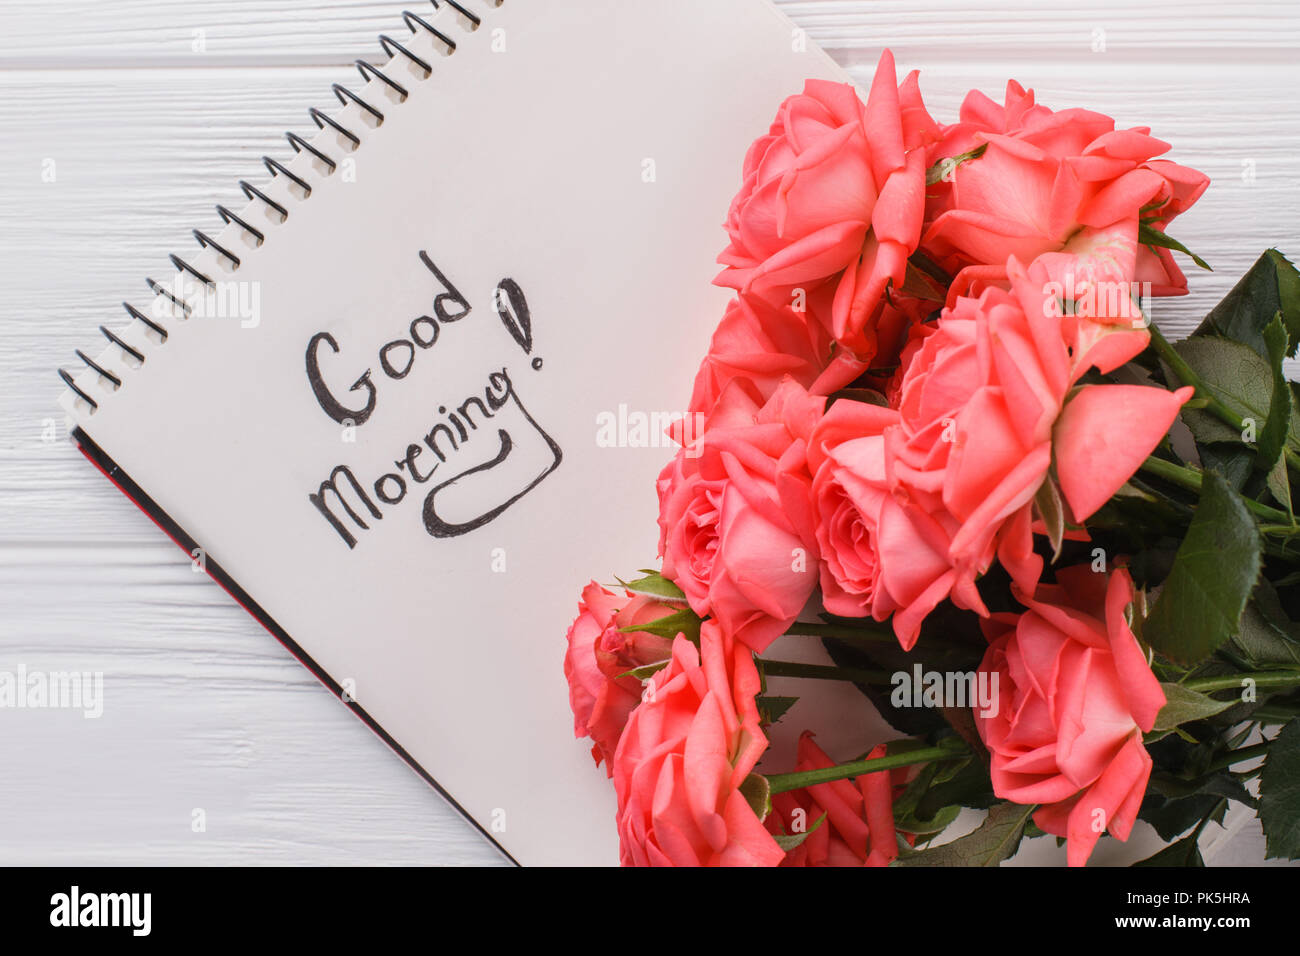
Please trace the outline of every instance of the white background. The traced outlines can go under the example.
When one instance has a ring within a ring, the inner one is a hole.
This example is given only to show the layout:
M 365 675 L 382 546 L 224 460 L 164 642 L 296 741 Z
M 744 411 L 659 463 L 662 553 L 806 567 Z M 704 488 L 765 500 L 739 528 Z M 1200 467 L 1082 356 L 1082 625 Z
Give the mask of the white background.
M 283 130 L 312 130 L 307 107 L 331 108 L 330 83 L 358 80 L 350 62 L 359 55 L 379 62 L 378 33 L 402 38 L 401 11 L 420 2 L 241 0 L 42 2 L 0 0 L 0 669 L 104 671 L 106 701 L 98 721 L 65 711 L 0 711 L 0 863 L 494 863 L 500 857 L 175 547 L 63 441 L 43 441 L 52 427 L 62 432 L 54 367 L 74 365 L 73 348 L 99 347 L 98 324 L 118 325 L 122 298 L 145 304 L 144 275 L 167 276 L 166 253 L 193 249 L 189 229 L 216 230 L 215 202 L 237 206 L 236 179 L 262 180 L 260 156 L 288 157 Z M 781 7 L 865 86 L 882 46 L 893 48 L 901 71 L 922 68 L 922 89 L 936 119 L 950 121 L 966 89 L 976 85 L 998 98 L 1008 75 L 1035 89 L 1049 107 L 1085 106 L 1114 115 L 1121 126 L 1146 125 L 1174 147 L 1169 157 L 1207 171 L 1214 181 L 1205 198 L 1172 231 L 1216 267 L 1213 275 L 1191 270 L 1192 296 L 1159 304 L 1154 317 L 1172 334 L 1186 332 L 1268 244 L 1300 256 L 1300 112 L 1294 93 L 1300 17 L 1295 3 L 1098 2 L 1018 3 L 828 0 L 782 0 Z M 1209 828 L 1202 842 L 1211 863 L 1259 862 L 1264 854 L 1256 827 L 1241 817 L 1241 829 Z M 206 832 L 192 832 L 194 809 L 205 811 Z M 555 642 L 559 668 L 564 635 L 537 635 Z

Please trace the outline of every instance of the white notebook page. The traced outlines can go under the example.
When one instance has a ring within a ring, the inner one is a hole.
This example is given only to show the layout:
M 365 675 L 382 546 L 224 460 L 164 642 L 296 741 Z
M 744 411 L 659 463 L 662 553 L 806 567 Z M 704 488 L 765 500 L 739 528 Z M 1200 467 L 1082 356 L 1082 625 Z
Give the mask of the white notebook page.
M 637 415 L 680 410 L 728 294 L 710 285 L 746 148 L 806 77 L 845 78 L 831 61 L 763 0 L 615 0 L 597 3 L 508 0 L 499 7 L 463 0 L 484 22 L 470 33 L 447 8 L 429 20 L 458 44 L 448 57 L 426 31 L 389 33 L 434 67 L 428 80 L 398 57 L 384 70 L 410 92 L 400 105 L 384 95 L 382 82 L 343 82 L 386 114 L 375 130 L 357 105 L 327 111 L 362 137 L 355 153 L 329 128 L 309 141 L 341 164 L 330 176 L 304 152 L 283 163 L 313 187 L 304 200 L 284 176 L 248 178 L 290 213 L 284 224 L 258 200 L 236 211 L 267 236 L 257 249 L 238 226 L 206 230 L 242 261 L 237 271 L 213 249 L 175 252 L 244 299 L 233 315 L 164 319 L 165 345 L 137 321 L 118 333 L 147 355 L 140 369 L 116 346 L 96 358 L 123 380 L 120 389 L 88 371 L 76 380 L 100 407 L 64 396 L 71 418 L 516 859 L 525 864 L 616 863 L 613 788 L 573 733 L 561 658 L 582 585 L 656 563 L 655 476 L 673 451 L 653 432 L 652 447 L 603 447 L 597 440 L 601 412 L 636 425 Z M 339 465 L 349 468 L 380 517 L 339 480 L 364 529 L 326 492 L 334 523 L 309 498 Z M 497 301 L 531 317 L 531 343 L 498 316 Z

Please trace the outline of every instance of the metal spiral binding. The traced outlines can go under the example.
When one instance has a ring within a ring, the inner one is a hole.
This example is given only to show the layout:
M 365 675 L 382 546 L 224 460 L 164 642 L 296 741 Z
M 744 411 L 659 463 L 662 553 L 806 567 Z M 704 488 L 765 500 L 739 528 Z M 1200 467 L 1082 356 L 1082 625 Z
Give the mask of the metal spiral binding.
M 139 340 L 134 346 L 126 337 L 130 321 L 139 322 L 158 341 L 144 340 L 149 346 L 166 344 L 168 328 L 128 302 L 121 303 L 129 318 L 128 325 L 115 332 L 103 325 L 98 328 L 109 344 L 142 367 L 148 357 Z M 402 18 L 411 38 L 428 35 L 446 57 L 455 53 L 457 45 L 453 38 L 413 11 L 403 11 Z M 435 72 L 431 62 L 386 34 L 377 38 L 382 52 L 388 56 L 387 68 L 399 57 L 419 70 L 425 80 Z M 369 61 L 360 58 L 354 63 L 366 86 L 378 80 L 378 90 L 391 91 L 399 105 L 408 98 L 410 90 Z M 348 152 L 360 148 L 363 136 L 314 106 L 307 113 L 319 132 L 329 129 L 349 143 Z M 344 111 L 353 104 L 378 127 L 385 121 L 384 112 L 342 84 L 336 83 L 330 88 Z M 278 216 L 281 223 L 288 220 L 291 208 L 245 180 L 239 180 L 237 185 L 251 206 L 255 201 Z M 327 177 L 338 169 L 338 161 L 297 133 L 287 131 L 285 135 L 296 156 L 305 153 L 325 167 Z M 185 319 L 193 313 L 193 305 L 150 277 L 145 280 L 156 300 L 163 299 L 174 317 Z M 471 33 L 482 25 L 482 18 L 456 0 L 430 0 L 436 15 L 446 8 L 459 18 L 459 28 Z M 312 195 L 312 185 L 277 159 L 265 155 L 261 161 L 272 178 L 283 177 L 302 192 L 302 202 Z M 233 225 L 260 245 L 267 240 L 266 230 L 252 225 L 245 217 L 218 203 L 216 210 L 224 226 Z M 198 228 L 191 232 L 201 250 L 209 249 L 230 264 L 232 273 L 242 266 L 242 257 Z M 97 361 L 81 350 L 74 351 L 78 360 L 102 381 L 107 381 L 114 392 L 123 385 L 123 378 L 103 364 L 103 355 Z M 95 414 L 102 402 L 77 383 L 74 373 L 59 367 L 58 374 L 63 384 Z M 178 274 L 190 275 L 208 289 L 214 286 L 216 280 L 177 254 L 169 254 L 168 259 Z M 493 8 L 503 7 L 506 0 L 479 0 Z

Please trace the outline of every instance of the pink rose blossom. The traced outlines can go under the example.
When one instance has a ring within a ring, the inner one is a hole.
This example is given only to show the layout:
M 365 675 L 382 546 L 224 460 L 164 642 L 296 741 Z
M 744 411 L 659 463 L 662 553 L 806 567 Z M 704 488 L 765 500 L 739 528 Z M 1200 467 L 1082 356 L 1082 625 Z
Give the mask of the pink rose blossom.
M 742 188 L 731 205 L 726 225 L 731 243 L 718 259 L 726 267 L 715 281 L 727 287 L 756 292 L 788 305 L 794 290 L 829 282 L 836 286 L 831 328 L 836 338 L 866 362 L 876 353 L 874 325 L 887 287 L 902 288 L 907 259 L 919 242 L 925 196 L 925 143 L 937 135 L 937 127 L 924 109 L 914 73 L 899 87 L 891 53 L 883 53 L 865 105 L 852 85 L 809 79 L 803 92 L 784 101 L 768 134 L 754 142 L 745 160 Z
M 570 702 L 574 717 L 575 738 L 589 737 L 593 740 L 592 755 L 598 766 L 604 759 L 608 771 L 612 776 L 612 758 L 627 719 L 641 698 L 641 681 L 633 676 L 623 676 L 628 670 L 669 659 L 672 640 L 646 632 L 622 632 L 622 628 L 643 625 L 680 611 L 680 605 L 669 604 L 644 594 L 615 595 L 593 581 L 583 590 L 578 615 L 568 630 L 564 669 L 570 690 Z
M 1068 865 L 1083 866 L 1098 840 L 1101 827 L 1123 841 L 1128 838 L 1144 795 L 1153 762 L 1143 746 L 1142 733 L 1150 731 L 1166 699 L 1125 617 L 1135 594 L 1127 571 L 1117 570 L 1107 578 L 1085 566 L 1057 571 L 1057 585 L 1041 584 L 1023 615 L 998 615 L 987 627 L 991 642 L 980 669 L 996 674 L 999 697 L 995 715 L 975 710 L 977 730 L 991 754 L 991 776 L 996 796 L 1022 804 L 1041 804 L 1033 819 L 1046 832 L 1067 838 Z
M 1098 241 L 1129 246 L 1133 269 L 1107 275 L 1108 282 L 1150 282 L 1152 295 L 1185 294 L 1187 282 L 1168 249 L 1137 246 L 1139 220 L 1160 231 L 1198 199 L 1209 183 L 1205 174 L 1156 157 L 1171 148 L 1142 127 L 1118 131 L 1112 118 L 1080 108 L 1055 112 L 1034 102 L 1033 94 L 1011 81 L 1002 107 L 975 90 L 966 97 L 959 122 L 943 129 L 941 140 L 930 147 L 930 161 L 956 157 L 984 145 L 983 156 L 963 162 L 947 180 L 931 186 L 921 250 L 955 276 L 954 293 L 979 292 L 983 283 L 1005 281 L 1007 260 L 1013 256 L 1025 263 L 1046 252 L 1065 252 L 1084 256 Z
M 921 621 L 938 602 L 949 596 L 959 607 L 987 613 L 974 584 L 997 556 L 1021 589 L 1031 594 L 1041 570 L 1041 560 L 1032 552 L 1033 501 L 1055 458 L 1062 490 L 1078 522 L 1092 515 L 1136 470 L 1166 432 L 1191 389 L 1171 393 L 1156 387 L 1091 385 L 1076 390 L 1075 383 L 1090 366 L 1106 372 L 1134 356 L 1147 343 L 1147 332 L 1063 316 L 1060 303 L 1044 291 L 1043 273 L 1033 266 L 1027 272 L 1012 258 L 1008 267 L 1011 292 L 989 286 L 978 299 L 959 297 L 912 356 L 899 391 L 899 423 L 884 430 L 884 457 L 891 498 L 879 512 L 874 540 L 881 568 L 872 612 L 879 618 L 897 606 L 894 626 L 905 648 L 914 643 Z M 1105 461 L 1093 458 L 1102 449 Z
M 735 378 L 744 378 L 753 384 L 765 402 L 787 376 L 792 378 L 807 390 L 814 384 L 830 363 L 832 340 L 821 320 L 787 306 L 775 306 L 758 297 L 741 294 L 731 302 L 713 335 L 708 352 L 697 373 L 689 409 L 691 413 L 708 415 L 714 408 L 724 388 Z
M 658 483 L 663 574 L 683 590 L 691 607 L 701 616 L 712 615 L 726 634 L 761 652 L 794 621 L 816 585 L 817 549 L 810 499 L 811 479 L 807 465 L 807 443 L 826 400 L 811 396 L 792 379 L 786 379 L 764 403 L 751 384 L 736 378 L 725 387 L 701 437 L 680 452 L 663 470 Z
M 884 429 L 898 422 L 897 411 L 862 402 L 843 400 L 835 402 L 815 429 L 809 448 L 809 467 L 814 476 L 813 495 L 819 551 L 822 600 L 827 612 L 846 617 L 864 617 L 870 615 L 882 573 L 877 541 L 880 513 L 889 495 L 885 461 Z
M 682 635 L 673 642 L 671 664 L 651 677 L 642 704 L 633 711 L 613 761 L 621 864 L 628 866 L 776 866 L 784 855 L 739 789 L 767 747 L 755 700 L 760 688 L 760 679 L 750 649 L 729 637 L 712 621 L 704 622 L 698 648 Z

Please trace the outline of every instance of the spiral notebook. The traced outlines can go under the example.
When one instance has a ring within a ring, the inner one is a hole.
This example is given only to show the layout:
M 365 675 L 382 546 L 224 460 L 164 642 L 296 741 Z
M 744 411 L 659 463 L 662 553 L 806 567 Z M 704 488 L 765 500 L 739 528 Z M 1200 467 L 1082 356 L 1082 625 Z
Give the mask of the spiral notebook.
M 846 77 L 766 0 L 440 1 L 381 38 L 382 62 L 357 61 L 361 82 L 334 86 L 329 108 L 309 110 L 309 123 L 247 180 L 149 289 L 62 378 L 74 438 L 88 457 L 393 748 L 516 862 L 546 864 L 616 863 L 613 789 L 573 731 L 562 665 L 565 632 L 590 569 L 629 574 L 655 560 L 655 476 L 672 453 L 661 425 L 680 408 L 727 295 L 710 284 L 747 144 L 766 130 L 777 104 L 810 77 Z

